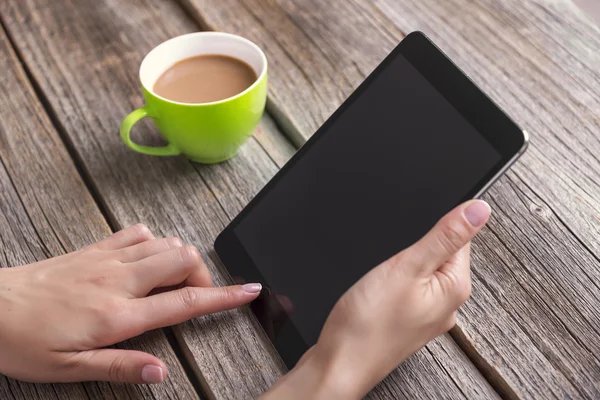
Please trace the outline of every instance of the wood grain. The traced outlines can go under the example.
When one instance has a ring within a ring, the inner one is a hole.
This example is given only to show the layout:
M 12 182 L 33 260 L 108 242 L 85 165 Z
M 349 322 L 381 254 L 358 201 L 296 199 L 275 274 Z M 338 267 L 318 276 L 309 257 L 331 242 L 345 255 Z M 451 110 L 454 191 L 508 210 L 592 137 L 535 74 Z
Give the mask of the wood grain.
M 38 261 L 72 251 L 101 239 L 112 233 L 77 171 L 59 136 L 33 90 L 4 32 L 0 26 L 0 68 L 2 75 L 0 82 L 0 267 L 13 267 Z M 135 399 L 198 398 L 162 331 L 155 331 L 119 345 L 121 348 L 142 350 L 156 355 L 164 361 L 169 369 L 169 376 L 164 385 L 152 386 L 98 383 L 94 382 L 79 384 L 30 384 L 13 380 L 0 375 L 0 399 Z
M 71 143 L 83 169 L 100 195 L 115 227 L 143 221 L 161 235 L 176 235 L 198 246 L 208 257 L 207 262 L 218 284 L 228 283 L 211 249 L 214 238 L 227 223 L 269 179 L 293 152 L 293 148 L 284 140 L 268 117 L 261 124 L 255 140 L 250 140 L 237 157 L 226 163 L 214 166 L 194 165 L 181 158 L 158 159 L 134 154 L 121 144 L 116 131 L 121 119 L 128 111 L 143 104 L 137 80 L 137 68 L 144 54 L 154 46 L 169 37 L 197 29 L 173 3 L 156 1 L 121 3 L 102 1 L 84 7 L 66 0 L 49 2 L 28 0 L 24 2 L 10 1 L 2 18 Z M 253 398 L 270 386 L 284 371 L 283 365 L 248 310 L 243 309 L 194 320 L 177 328 L 175 332 L 210 395 L 216 398 Z M 373 392 L 372 397 L 441 398 L 496 397 L 494 392 L 451 339 L 445 335 L 432 347 L 418 354 Z M 142 129 L 146 134 L 153 129 L 145 124 Z
M 228 0 L 228 8 L 210 7 L 207 0 L 182 0 L 204 24 L 214 29 L 243 33 L 266 48 L 271 60 L 316 86 L 332 86 L 333 79 L 319 71 L 328 58 L 322 54 L 334 54 L 342 72 L 347 65 L 360 65 L 359 71 L 367 73 L 407 31 L 423 30 L 532 135 L 532 147 L 519 164 L 487 196 L 497 213 L 489 228 L 474 242 L 474 295 L 458 316 L 461 329 L 455 336 L 507 397 L 542 398 L 597 398 L 600 394 L 598 315 L 600 308 L 600 290 L 597 284 L 600 262 L 600 192 L 598 185 L 600 138 L 600 30 L 568 0 L 448 1 L 409 1 L 375 0 L 360 2 L 277 1 L 259 2 Z M 290 121 L 297 125 L 288 131 L 293 139 L 309 136 L 325 118 L 324 109 L 335 108 L 341 100 L 329 92 L 320 96 L 327 100 L 318 102 L 293 89 L 298 81 L 271 82 L 274 109 L 286 109 L 285 129 Z M 355 9 L 368 10 L 357 32 L 347 14 Z M 341 93 L 347 94 L 355 84 L 354 80 L 339 81 Z M 301 50 L 284 52 L 297 40 Z M 312 107 L 299 109 L 293 105 L 313 103 Z M 283 74 L 271 80 L 289 78 Z M 318 51 L 322 60 L 314 60 Z

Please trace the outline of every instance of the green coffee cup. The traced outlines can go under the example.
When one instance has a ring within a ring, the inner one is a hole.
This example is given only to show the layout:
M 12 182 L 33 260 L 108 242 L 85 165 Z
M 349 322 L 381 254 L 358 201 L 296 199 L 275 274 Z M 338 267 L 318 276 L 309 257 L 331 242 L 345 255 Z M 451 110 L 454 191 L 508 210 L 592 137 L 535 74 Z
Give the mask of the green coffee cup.
M 173 156 L 182 154 L 192 161 L 202 163 L 217 163 L 232 158 L 252 134 L 259 122 L 264 110 L 267 94 L 267 58 L 258 46 L 247 39 L 231 34 L 216 32 L 196 32 L 176 37 L 161 44 L 147 54 L 140 67 L 139 74 L 146 105 L 130 113 L 122 122 L 120 130 L 122 141 L 132 149 L 140 153 L 157 156 Z M 220 101 L 196 104 L 176 102 L 157 95 L 153 90 L 153 86 L 159 77 L 176 62 L 192 57 L 207 54 L 225 55 L 241 60 L 253 68 L 258 78 L 249 88 L 234 96 Z M 130 131 L 134 124 L 145 117 L 151 117 L 168 144 L 162 147 L 145 146 L 134 143 L 130 137 Z

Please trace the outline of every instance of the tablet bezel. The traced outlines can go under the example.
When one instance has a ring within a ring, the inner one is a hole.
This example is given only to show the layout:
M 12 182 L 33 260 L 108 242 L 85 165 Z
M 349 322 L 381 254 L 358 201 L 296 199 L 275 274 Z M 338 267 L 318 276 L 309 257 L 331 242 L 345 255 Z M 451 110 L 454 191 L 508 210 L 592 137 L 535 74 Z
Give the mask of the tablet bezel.
M 460 202 L 479 197 L 511 166 L 526 149 L 528 142 L 528 135 L 463 72 L 431 41 L 421 32 L 413 32 L 404 38 L 399 44 L 331 116 L 233 220 L 217 238 L 214 244 L 216 253 L 230 274 L 234 271 L 242 271 L 247 281 L 265 282 L 259 270 L 254 264 L 235 233 L 235 228 L 241 221 L 261 200 L 311 148 L 328 130 L 342 114 L 398 55 L 404 56 L 429 82 L 499 152 L 502 158 L 495 167 L 468 192 Z M 288 369 L 293 367 L 299 357 L 311 345 L 304 343 L 295 326 L 273 342 Z

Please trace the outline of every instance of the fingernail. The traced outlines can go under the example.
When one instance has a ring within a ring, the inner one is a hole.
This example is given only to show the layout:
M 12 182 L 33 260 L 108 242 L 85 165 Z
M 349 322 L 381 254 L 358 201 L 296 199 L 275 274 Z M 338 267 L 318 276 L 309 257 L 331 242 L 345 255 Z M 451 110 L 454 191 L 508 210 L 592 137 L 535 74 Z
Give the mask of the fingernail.
M 142 379 L 145 383 L 154 384 L 163 382 L 164 378 L 163 370 L 161 367 L 154 365 L 147 365 L 143 367 L 141 374 Z
M 480 227 L 484 225 L 488 219 L 491 213 L 491 209 L 489 205 L 485 202 L 481 200 L 477 200 L 468 206 L 464 211 L 464 215 L 468 222 L 474 227 Z
M 243 290 L 247 292 L 248 293 L 258 293 L 261 291 L 262 287 L 263 286 L 259 283 L 249 283 L 242 285 Z

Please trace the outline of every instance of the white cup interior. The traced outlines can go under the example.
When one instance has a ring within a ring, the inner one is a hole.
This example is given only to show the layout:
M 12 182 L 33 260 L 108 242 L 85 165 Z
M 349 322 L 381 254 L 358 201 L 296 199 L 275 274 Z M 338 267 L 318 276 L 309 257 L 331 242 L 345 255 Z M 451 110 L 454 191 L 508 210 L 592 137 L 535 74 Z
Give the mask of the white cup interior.
M 253 68 L 258 78 L 252 85 L 238 96 L 253 88 L 266 72 L 267 62 L 266 57 L 260 48 L 251 41 L 236 35 L 219 32 L 197 32 L 176 37 L 164 42 L 148 53 L 142 62 L 139 73 L 141 83 L 144 88 L 160 98 L 153 90 L 154 84 L 162 74 L 177 62 L 192 57 L 202 55 L 223 55 L 239 59 L 243 61 Z M 178 103 L 171 100 L 164 99 L 171 102 Z

